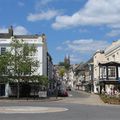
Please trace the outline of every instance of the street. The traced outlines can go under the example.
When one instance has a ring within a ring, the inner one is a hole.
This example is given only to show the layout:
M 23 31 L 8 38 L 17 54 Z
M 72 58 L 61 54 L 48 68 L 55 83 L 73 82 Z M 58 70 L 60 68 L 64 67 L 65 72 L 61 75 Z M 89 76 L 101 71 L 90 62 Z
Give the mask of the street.
M 47 112 L 41 113 L 43 112 L 33 113 L 24 113 L 26 112 L 20 113 L 0 113 L 0 120 L 119 120 L 120 118 L 120 106 L 109 105 L 105 105 L 101 103 L 99 104 L 92 104 L 92 102 L 87 102 L 92 99 L 89 97 L 91 96 L 90 94 L 82 92 L 75 92 L 71 91 L 73 92 L 69 92 L 70 97 L 66 98 L 62 98 L 64 99 L 59 101 L 42 102 L 36 101 L 37 102 L 29 101 L 16 101 L 12 102 L 8 101 L 0 101 L 0 104 L 1 108 L 4 107 L 12 108 L 12 106 L 18 106 L 15 108 L 23 108 L 25 111 L 25 108 L 32 107 L 34 108 L 39 107 L 43 109 L 48 108 L 52 110 L 54 108 L 61 108 L 61 111 L 57 111 L 55 110 L 52 112 L 50 112 L 50 110 L 45 111 Z M 66 109 L 67 110 L 62 110 L 62 109 Z M 80 102 L 83 100 L 84 102 Z M 81 101 L 77 101 L 80 100 L 82 100 Z M 5 110 L 4 108 L 3 112 Z M 17 112 L 17 109 L 16 110 Z

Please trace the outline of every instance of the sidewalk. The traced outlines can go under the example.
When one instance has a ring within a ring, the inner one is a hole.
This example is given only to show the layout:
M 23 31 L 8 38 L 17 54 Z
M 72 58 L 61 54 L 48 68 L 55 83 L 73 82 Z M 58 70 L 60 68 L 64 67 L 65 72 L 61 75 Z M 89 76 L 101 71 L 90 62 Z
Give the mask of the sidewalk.
M 63 100 L 61 100 L 65 102 L 68 103 L 66 102 L 71 103 L 83 104 L 90 105 L 105 105 L 105 103 L 100 99 L 102 98 L 98 97 L 100 96 L 93 93 L 89 93 L 82 91 L 76 91 L 80 93 L 80 94 L 84 94 L 88 96 L 89 97 L 83 98 L 80 97 L 76 98 L 66 98 Z
M 83 93 L 90 96 L 88 97 L 90 98 L 84 99 L 86 103 L 95 104 L 99 105 L 104 104 L 104 103 L 99 96 L 100 95 L 98 95 L 94 93 L 89 93 L 84 91 L 80 91 L 78 92 Z
M 103 102 L 99 96 L 100 95 L 97 95 L 93 93 L 92 93 L 89 98 L 83 101 L 83 103 L 89 104 L 92 105 L 104 105 L 106 103 Z

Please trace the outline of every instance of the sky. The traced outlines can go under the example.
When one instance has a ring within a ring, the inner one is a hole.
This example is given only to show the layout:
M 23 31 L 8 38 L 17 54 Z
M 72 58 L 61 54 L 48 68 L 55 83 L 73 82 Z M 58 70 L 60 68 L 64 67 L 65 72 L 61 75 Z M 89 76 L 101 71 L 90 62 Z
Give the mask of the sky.
M 0 32 L 7 32 L 8 27 L 12 25 L 16 34 L 40 34 L 45 33 L 47 38 L 47 43 L 49 52 L 53 59 L 53 63 L 56 64 L 63 60 L 66 55 L 70 56 L 71 63 L 77 63 L 84 62 L 90 59 L 96 50 L 100 50 L 104 49 L 108 46 L 114 41 L 120 39 L 120 0 L 0 0 Z

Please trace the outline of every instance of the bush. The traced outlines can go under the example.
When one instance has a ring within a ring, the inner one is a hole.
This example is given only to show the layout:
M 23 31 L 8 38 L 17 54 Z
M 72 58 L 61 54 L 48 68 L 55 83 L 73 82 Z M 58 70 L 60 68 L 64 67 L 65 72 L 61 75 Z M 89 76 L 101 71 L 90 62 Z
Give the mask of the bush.
M 113 104 L 120 104 L 120 97 L 112 96 L 107 95 L 103 94 L 101 94 L 100 97 L 104 103 Z

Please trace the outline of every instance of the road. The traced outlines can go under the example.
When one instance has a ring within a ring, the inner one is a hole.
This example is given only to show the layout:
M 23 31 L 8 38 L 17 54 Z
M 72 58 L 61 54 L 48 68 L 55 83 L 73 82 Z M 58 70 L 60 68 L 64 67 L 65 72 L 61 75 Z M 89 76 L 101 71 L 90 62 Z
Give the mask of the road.
M 76 92 L 78 91 L 72 91 L 74 90 L 70 91 L 69 92 L 70 98 L 87 98 L 91 95 L 88 93 L 87 93 L 80 91 Z
M 37 101 L 37 102 L 26 101 L 22 102 L 17 101 L 13 102 L 7 101 L 0 101 L 0 108 L 4 107 L 8 107 L 11 108 L 11 106 L 17 106 L 18 108 L 21 106 L 22 106 L 24 110 L 24 108 L 32 106 L 33 107 L 39 107 L 44 108 L 44 107 L 48 108 L 48 107 L 52 109 L 53 108 L 55 107 L 60 108 L 66 108 L 66 110 L 64 111 L 54 112 L 56 111 L 50 112 L 48 111 L 44 113 L 7 113 L 0 113 L 0 120 L 120 120 L 120 106 L 104 105 L 100 105 L 84 104 L 78 103 L 78 101 L 76 102 L 70 102 L 70 100 L 74 101 L 77 99 L 81 100 L 85 100 L 85 99 L 89 100 L 90 96 L 90 94 L 87 94 L 83 92 L 78 93 L 74 92 L 70 92 L 70 97 L 66 98 L 62 98 L 64 99 L 59 101 L 41 102 Z

